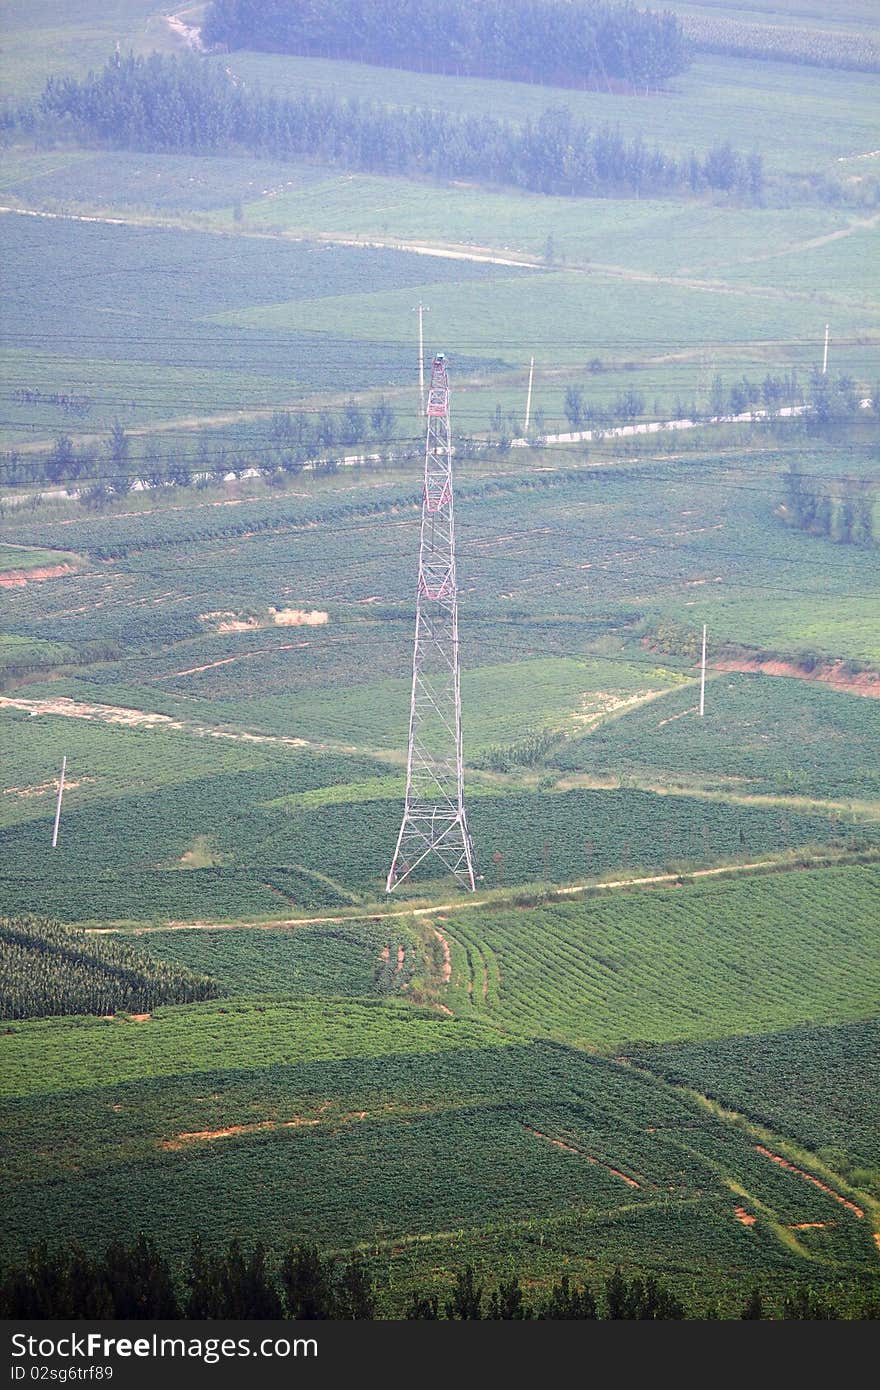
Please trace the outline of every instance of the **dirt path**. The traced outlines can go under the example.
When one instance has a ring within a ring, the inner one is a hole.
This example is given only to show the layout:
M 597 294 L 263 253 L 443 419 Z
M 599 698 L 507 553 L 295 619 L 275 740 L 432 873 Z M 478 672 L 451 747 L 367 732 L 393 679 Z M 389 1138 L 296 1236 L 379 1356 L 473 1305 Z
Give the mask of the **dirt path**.
M 178 931 L 290 930 L 311 925 L 340 925 L 360 921 L 378 923 L 395 919 L 429 916 L 441 912 L 460 912 L 491 909 L 503 905 L 503 900 L 494 899 L 470 898 L 430 906 L 407 908 L 390 911 L 366 911 L 339 915 L 327 915 L 268 921 L 190 922 L 170 921 L 162 925 L 86 927 L 86 934 L 149 934 L 155 932 Z M 588 891 L 615 890 L 667 883 L 678 883 L 682 876 L 673 872 L 659 875 L 628 878 L 604 882 L 590 882 L 556 888 L 546 894 L 546 902 Z M 773 859 L 696 870 L 686 876 L 689 880 L 739 874 L 773 868 L 784 871 L 789 867 Z M 789 866 L 802 871 L 810 867 L 826 867 L 823 861 L 813 866 L 801 864 Z
M 190 13 L 194 10 L 201 10 L 204 6 L 196 5 L 172 15 L 166 15 L 165 19 L 169 28 L 176 37 L 182 40 L 184 44 L 191 52 L 202 53 L 206 50 L 201 38 L 201 31 L 198 27 L 184 23 L 182 16 Z
M 860 231 L 871 230 L 880 225 L 880 212 L 867 218 L 855 218 L 845 227 L 823 235 L 798 242 L 790 243 L 771 251 L 767 251 L 752 255 L 740 257 L 730 264 L 739 265 L 762 263 L 785 256 L 798 254 L 820 248 L 851 236 Z M 708 265 L 729 263 L 709 263 L 693 269 L 705 269 Z M 856 158 L 868 158 L 872 155 L 856 156 Z
M 306 747 L 323 748 L 330 746 L 310 742 L 304 739 L 283 736 L 238 732 L 193 722 L 182 721 L 161 713 L 144 711 L 136 709 L 76 701 L 68 697 L 33 699 L 0 695 L 0 708 L 19 709 L 35 717 L 47 715 L 77 718 L 130 727 L 160 728 L 199 737 L 210 737 L 246 743 L 268 743 L 300 748 Z

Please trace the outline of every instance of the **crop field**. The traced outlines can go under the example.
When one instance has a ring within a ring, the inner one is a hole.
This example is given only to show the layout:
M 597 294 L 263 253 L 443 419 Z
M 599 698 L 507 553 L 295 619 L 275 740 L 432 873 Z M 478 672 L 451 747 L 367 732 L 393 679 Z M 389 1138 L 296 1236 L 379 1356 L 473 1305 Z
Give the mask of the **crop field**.
M 106 1017 L 121 1011 L 136 1013 L 161 1004 L 187 1003 L 214 997 L 218 988 L 207 975 L 197 976 L 177 966 L 169 966 L 132 948 L 130 943 L 83 933 L 48 921 L 24 916 L 0 919 L 0 1016 L 8 1020 L 57 1015 L 99 1014 Z
M 860 1185 L 880 1197 L 880 1119 L 870 1080 L 878 1043 L 878 1022 L 874 1020 L 832 1027 L 820 1027 L 748 1037 L 730 1038 L 707 1044 L 668 1045 L 638 1052 L 638 1061 L 674 1083 L 698 1087 L 726 1106 L 745 1111 L 756 1121 L 791 1135 L 829 1161 L 848 1170 Z
M 315 1006 L 266 1005 L 258 1013 L 232 1005 L 173 1010 L 177 1049 L 183 1044 L 194 1068 L 188 1077 L 163 1073 L 162 1058 L 177 1071 L 184 1058 L 168 1049 L 172 1019 L 165 1010 L 143 1025 L 61 1023 L 20 1025 L 4 1043 L 13 1054 L 3 1115 L 12 1160 L 29 1146 L 41 1156 L 17 1187 L 13 1211 L 31 1212 L 30 1234 L 12 1216 L 7 1248 L 18 1249 L 34 1230 L 59 1224 L 89 1245 L 100 1244 L 123 1211 L 132 1230 L 165 1211 L 156 1238 L 179 1255 L 193 1203 L 218 1240 L 246 1227 L 276 1248 L 290 1238 L 316 1237 L 341 1247 L 362 1243 L 394 1302 L 394 1261 L 412 1275 L 431 1270 L 442 1286 L 447 1262 L 502 1253 L 540 1279 L 566 1250 L 572 1272 L 619 1260 L 652 1270 L 672 1265 L 691 1286 L 736 1289 L 757 1277 L 797 1277 L 808 1265 L 817 1278 L 870 1272 L 872 1247 L 867 1223 L 827 1194 L 756 1153 L 751 1137 L 650 1077 L 549 1043 L 507 1044 L 476 1024 L 426 1017 L 400 1005 L 321 1005 L 320 1048 L 313 1047 Z M 67 1051 L 70 1090 L 56 1092 L 50 1071 L 55 1047 Z M 37 1045 L 43 1065 L 18 1069 Z M 245 1039 L 250 1070 L 234 1069 Z M 140 1041 L 141 1071 L 132 1065 L 132 1038 Z M 737 1207 L 757 1217 L 749 1228 L 736 1216 Z M 791 1229 L 815 1220 L 822 1231 Z
M 490 284 L 449 285 L 444 296 L 444 321 L 447 337 L 469 356 L 492 356 L 503 343 L 521 361 L 533 341 L 537 360 L 575 365 L 594 353 L 640 356 L 653 348 L 692 350 L 700 345 L 810 338 L 816 334 L 816 304 L 730 289 L 723 295 L 685 285 L 655 285 L 648 309 L 642 287 L 596 271 L 591 274 L 549 271 L 519 272 Z M 353 338 L 375 342 L 383 324 L 389 326 L 390 341 L 405 344 L 412 336 L 405 312 L 413 292 L 400 289 L 386 290 L 371 286 L 359 294 L 322 298 L 314 304 L 289 301 L 225 313 L 214 320 L 244 333 L 302 333 L 308 329 L 336 337 L 345 332 Z M 853 305 L 848 318 L 852 334 L 875 337 L 880 330 L 880 304 Z M 582 326 L 590 322 L 588 338 Z
M 234 997 L 295 996 L 366 996 L 399 991 L 412 979 L 416 945 L 403 920 L 399 923 L 376 924 L 356 921 L 347 924 L 302 926 L 290 929 L 150 932 L 145 939 L 149 953 L 176 967 L 212 976 L 224 993 Z
M 321 295 L 364 286 L 410 286 L 409 297 L 429 287 L 494 276 L 494 267 L 424 258 L 393 251 L 286 243 L 268 239 L 219 239 L 209 234 L 39 218 L 10 213 L 0 216 L 8 272 L 20 289 L 4 318 L 3 349 L 9 353 L 4 370 L 5 416 L 13 428 L 8 443 L 27 437 L 27 430 L 14 431 L 18 419 L 51 428 L 44 405 L 42 421 L 35 421 L 33 403 L 19 403 L 16 392 L 84 392 L 92 403 L 86 426 L 107 431 L 117 417 L 127 426 L 170 416 L 185 416 L 256 404 L 280 405 L 309 390 L 360 391 L 412 380 L 412 352 L 393 349 L 384 332 L 371 345 L 316 337 L 311 328 L 296 336 L 217 323 L 217 315 L 298 292 L 314 303 Z M 73 357 L 85 357 L 90 366 L 72 381 L 65 365 Z M 104 364 L 117 371 L 117 384 L 104 378 Z M 170 352 L 174 368 L 164 368 Z
M 880 880 L 874 867 L 783 874 L 609 895 L 595 900 L 516 911 L 474 912 L 438 916 L 442 931 L 461 948 L 453 957 L 453 986 L 477 1013 L 584 1047 L 615 1049 L 634 1036 L 658 1042 L 685 1035 L 707 1038 L 729 1033 L 766 1031 L 799 1023 L 840 1021 L 842 1000 L 850 1018 L 859 1019 L 877 1011 L 880 977 L 872 946 Z M 681 994 L 681 980 L 700 978 L 700 996 Z
M 782 61 L 704 51 L 660 94 L 581 91 L 244 52 L 211 55 L 252 91 L 321 94 L 521 122 L 554 105 L 683 159 L 725 141 L 765 162 L 762 197 L 682 190 L 667 198 L 566 198 L 266 159 L 81 148 L 70 130 L 11 127 L 0 171 L 0 232 L 8 281 L 0 354 L 0 903 L 0 1261 L 61 1233 L 93 1252 L 146 1231 L 178 1262 L 194 1238 L 362 1253 L 385 1315 L 401 1314 L 414 1285 L 448 1296 L 457 1268 L 522 1279 L 530 1296 L 565 1275 L 597 1285 L 614 1269 L 661 1278 L 692 1306 L 735 1317 L 756 1285 L 776 1304 L 792 1289 L 880 1298 L 880 1142 L 873 1076 L 878 1022 L 880 577 L 870 533 L 850 527 L 846 543 L 787 524 L 793 471 L 834 492 L 877 475 L 877 374 L 877 75 L 803 63 L 819 29 L 833 30 L 833 61 L 869 47 L 877 19 L 870 1 L 762 0 L 673 0 L 708 43 L 760 32 Z M 422 470 L 414 306 L 424 304 L 427 352 L 448 352 L 455 440 L 465 786 L 479 883 L 471 899 L 429 864 L 385 896 L 404 798 Z M 36 99 L 50 73 L 84 75 L 114 50 L 178 52 L 183 42 L 152 0 L 10 0 L 0 65 L 9 100 Z M 828 415 L 717 423 L 737 391 L 753 402 L 820 400 Z M 611 419 L 703 421 L 638 437 L 554 440 Z M 80 481 L 22 482 L 61 435 L 83 463 Z M 194 484 L 127 490 L 120 473 L 156 472 L 160 458 Z M 705 718 L 697 715 L 702 624 L 710 636 Z M 530 445 L 521 448 L 528 363 L 535 356 Z M 67 773 L 58 845 L 50 846 L 62 758 Z M 831 323 L 828 391 L 812 380 Z M 71 495 L 117 469 L 114 495 Z M 302 440 L 339 458 L 303 467 Z M 380 400 L 394 412 L 385 432 L 369 418 Z M 109 436 L 115 421 L 125 430 L 123 463 Z
M 764 793 L 880 801 L 880 779 L 874 756 L 878 735 L 878 713 L 873 701 L 849 693 L 825 689 L 804 680 L 762 677 L 756 674 L 723 673 L 707 685 L 705 721 L 700 722 L 694 688 L 690 686 L 666 697 L 658 706 L 632 711 L 625 719 L 606 724 L 582 740 L 565 745 L 554 754 L 554 762 L 564 770 L 635 774 L 644 779 L 699 775 L 717 779 L 715 784 L 743 794 Z

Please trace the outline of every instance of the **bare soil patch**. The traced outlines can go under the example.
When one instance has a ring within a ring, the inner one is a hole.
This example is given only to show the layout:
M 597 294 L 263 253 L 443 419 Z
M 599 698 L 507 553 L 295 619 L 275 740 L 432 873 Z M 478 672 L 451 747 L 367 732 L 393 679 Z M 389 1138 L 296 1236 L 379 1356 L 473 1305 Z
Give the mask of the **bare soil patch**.
M 39 582 L 75 573 L 75 567 L 67 563 L 53 566 L 47 566 L 24 570 L 8 570 L 0 573 L 0 588 L 22 587 L 29 583 Z
M 769 676 L 786 677 L 826 684 L 834 689 L 867 697 L 880 699 L 880 672 L 866 671 L 853 674 L 844 670 L 845 662 L 838 661 L 815 667 L 812 671 L 807 671 L 790 662 L 777 659 L 755 658 L 720 659 L 710 664 L 713 670 L 757 673 Z
M 441 943 L 443 958 L 443 963 L 441 973 L 441 980 L 443 984 L 448 984 L 451 978 L 452 971 L 451 954 L 450 946 L 447 938 L 439 928 L 434 928 L 434 934 L 437 940 Z
M 745 1208 L 739 1206 L 735 1208 L 734 1214 L 736 1218 L 740 1223 L 749 1228 L 755 1225 L 757 1219 L 756 1216 L 748 1212 Z

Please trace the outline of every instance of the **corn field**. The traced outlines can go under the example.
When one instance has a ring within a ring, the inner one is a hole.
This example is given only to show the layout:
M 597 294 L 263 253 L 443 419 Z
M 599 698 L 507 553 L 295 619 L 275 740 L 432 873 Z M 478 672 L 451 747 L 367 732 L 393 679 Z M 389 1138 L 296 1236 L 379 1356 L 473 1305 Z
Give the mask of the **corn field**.
M 160 1004 L 194 1002 L 216 997 L 219 989 L 211 978 L 163 963 L 112 938 L 87 936 L 84 932 L 46 919 L 23 916 L 0 918 L 0 1018 L 11 1019 L 74 1014 L 108 1015 L 118 1012 L 148 1012 Z
M 721 17 L 688 16 L 681 16 L 681 29 L 697 50 L 732 55 L 799 63 L 824 67 L 875 72 L 880 71 L 880 45 L 870 34 L 855 34 L 826 30 L 797 29 L 745 22 Z

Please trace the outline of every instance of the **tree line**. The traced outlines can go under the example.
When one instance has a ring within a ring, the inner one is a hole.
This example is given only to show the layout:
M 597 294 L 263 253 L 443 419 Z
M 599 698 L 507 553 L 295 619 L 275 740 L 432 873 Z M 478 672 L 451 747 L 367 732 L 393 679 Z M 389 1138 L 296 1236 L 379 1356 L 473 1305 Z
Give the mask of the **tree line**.
M 268 422 L 237 427 L 234 444 L 202 434 L 191 449 L 176 442 L 163 451 L 154 436 L 147 440 L 139 459 L 131 455 L 131 437 L 118 420 L 114 422 L 103 444 L 77 447 L 70 435 L 60 434 L 46 452 L 23 454 L 16 450 L 9 450 L 0 464 L 0 484 L 10 487 L 79 484 L 80 501 L 89 509 L 99 509 L 113 497 L 125 497 L 137 483 L 147 487 L 209 485 L 240 477 L 255 467 L 268 479 L 299 475 L 307 463 L 330 472 L 338 464 L 332 453 L 371 446 L 381 450 L 393 440 L 397 426 L 396 412 L 384 397 L 365 410 L 352 397 L 340 411 L 301 412 L 275 411 Z
M 315 1244 L 296 1243 L 276 1262 L 260 1242 L 248 1247 L 234 1239 L 223 1252 L 210 1250 L 196 1237 L 188 1264 L 176 1270 L 151 1239 L 142 1233 L 131 1245 L 115 1241 L 102 1255 L 92 1256 L 75 1243 L 51 1250 L 45 1243 L 31 1250 L 20 1263 L 7 1262 L 0 1280 L 0 1316 L 9 1319 L 213 1319 L 376 1320 L 386 1315 L 372 1275 L 359 1254 L 339 1258 L 322 1253 Z M 517 1275 L 495 1276 L 490 1288 L 470 1265 L 457 1271 L 447 1295 L 415 1288 L 408 1291 L 402 1317 L 407 1320 L 673 1320 L 720 1317 L 716 1302 L 690 1306 L 654 1275 L 627 1277 L 617 1267 L 598 1290 L 563 1275 L 542 1294 L 527 1294 Z M 880 1316 L 880 1303 L 870 1289 L 839 1289 L 834 1297 L 799 1284 L 773 1303 L 756 1287 L 738 1314 L 743 1319 L 798 1319 L 875 1318 Z
M 197 154 L 247 153 L 279 160 L 308 160 L 364 172 L 470 179 L 561 196 L 618 196 L 713 190 L 759 201 L 764 189 L 763 165 L 759 154 L 741 155 L 728 141 L 681 159 L 648 146 L 641 134 L 628 138 L 610 124 L 594 127 L 574 117 L 568 108 L 550 108 L 520 124 L 486 115 L 459 115 L 419 107 L 402 108 L 308 91 L 283 100 L 237 83 L 219 64 L 190 55 L 137 57 L 116 55 L 99 71 L 80 80 L 70 75 L 50 77 L 40 100 L 41 117 L 80 139 L 126 149 Z M 37 118 L 20 112 L 5 116 L 7 126 Z
M 689 50 L 677 17 L 669 12 L 656 12 L 619 0 L 498 0 L 446 0 L 442 6 L 425 6 L 421 0 L 336 0 L 316 6 L 311 0 L 212 0 L 201 31 L 203 44 L 353 60 L 393 67 L 570 86 L 623 84 L 642 89 L 657 88 L 689 67 Z
M 846 478 L 831 482 L 792 470 L 784 476 L 783 516 L 787 523 L 800 530 L 825 537 L 837 543 L 864 546 L 876 545 L 880 539 L 880 483 L 875 479 Z

